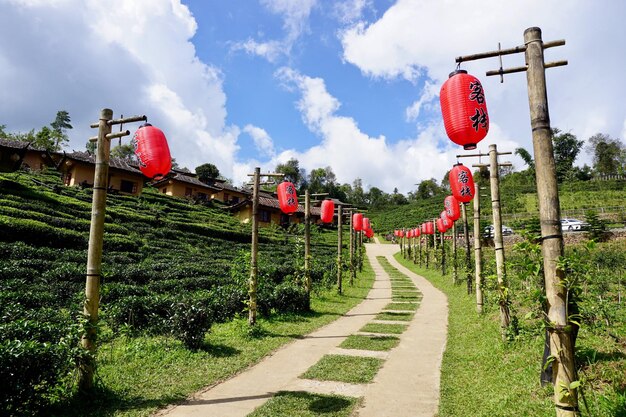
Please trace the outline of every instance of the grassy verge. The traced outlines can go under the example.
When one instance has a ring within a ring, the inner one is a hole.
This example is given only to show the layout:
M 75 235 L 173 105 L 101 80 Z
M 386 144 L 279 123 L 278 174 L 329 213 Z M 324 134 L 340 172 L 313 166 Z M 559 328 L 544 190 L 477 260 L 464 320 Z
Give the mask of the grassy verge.
M 382 359 L 367 357 L 340 355 L 325 355 L 314 365 L 303 374 L 301 378 L 344 382 L 351 383 L 370 383 L 384 362 Z
M 349 417 L 358 403 L 360 399 L 349 397 L 314 394 L 303 392 L 279 392 L 272 398 L 262 406 L 258 408 L 247 417 L 314 417 L 322 415 L 328 417 Z
M 119 337 L 101 346 L 98 353 L 98 392 L 88 398 L 76 398 L 70 403 L 63 404 L 55 410 L 50 410 L 50 416 L 148 416 L 159 408 L 180 401 L 201 388 L 217 383 L 258 362 L 269 353 L 281 346 L 335 320 L 361 301 L 367 295 L 375 277 L 369 263 L 365 261 L 362 272 L 353 286 L 345 285 L 343 295 L 337 295 L 335 290 L 324 291 L 313 296 L 311 302 L 312 312 L 304 314 L 276 315 L 269 318 L 259 318 L 260 332 L 254 337 L 249 336 L 246 318 L 237 319 L 230 322 L 214 325 L 206 338 L 203 348 L 195 352 L 185 349 L 181 343 L 170 338 L 160 337 Z
M 507 344 L 501 343 L 497 314 L 494 310 L 480 317 L 475 314 L 475 300 L 473 296 L 467 296 L 465 286 L 454 286 L 448 277 L 443 277 L 437 272 L 417 268 L 413 263 L 396 256 L 397 260 L 406 267 L 421 274 L 447 295 L 449 307 L 448 339 L 441 370 L 441 394 L 439 412 L 440 417 L 471 416 L 475 417 L 550 416 L 554 415 L 550 390 L 539 387 L 539 377 L 543 339 L 520 340 Z
M 340 348 L 379 351 L 386 351 L 391 349 L 398 345 L 399 341 L 399 338 L 394 336 L 377 336 L 355 335 L 351 335 L 341 343 Z

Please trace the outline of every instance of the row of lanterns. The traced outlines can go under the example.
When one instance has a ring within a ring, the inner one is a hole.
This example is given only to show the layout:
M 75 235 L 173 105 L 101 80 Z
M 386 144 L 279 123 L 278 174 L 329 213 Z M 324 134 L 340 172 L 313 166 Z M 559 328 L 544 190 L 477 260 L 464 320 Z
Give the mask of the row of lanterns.
M 471 171 L 467 167 L 460 163 L 454 165 L 449 174 L 449 181 L 452 194 L 444 199 L 444 209 L 435 221 L 437 229 L 440 233 L 444 233 L 451 228 L 456 220 L 458 220 L 461 214 L 460 209 L 460 203 L 469 203 L 474 197 L 475 191 L 475 187 Z M 401 238 L 405 237 L 410 238 L 418 237 L 422 235 L 431 235 L 435 234 L 434 227 L 432 220 L 421 224 L 419 228 L 404 230 L 395 230 L 394 235 Z
M 296 188 L 293 183 L 285 181 L 278 185 L 277 190 L 277 195 L 281 211 L 286 214 L 293 214 L 298 208 L 298 198 L 296 192 Z M 374 234 L 373 229 L 368 218 L 363 217 L 363 213 L 355 213 L 353 216 L 353 229 L 356 231 L 363 231 L 368 238 L 372 238 Z M 322 223 L 331 223 L 334 216 L 335 206 L 334 201 L 330 199 L 327 199 L 322 202 L 320 209 L 321 214 L 320 216 Z

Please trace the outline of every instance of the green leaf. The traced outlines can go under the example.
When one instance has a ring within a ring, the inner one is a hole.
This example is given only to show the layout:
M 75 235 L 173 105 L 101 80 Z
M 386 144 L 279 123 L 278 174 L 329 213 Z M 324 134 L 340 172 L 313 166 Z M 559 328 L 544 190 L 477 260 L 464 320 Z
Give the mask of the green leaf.
M 570 390 L 574 390 L 580 387 L 581 383 L 581 381 L 577 380 L 576 381 L 572 381 L 569 386 Z

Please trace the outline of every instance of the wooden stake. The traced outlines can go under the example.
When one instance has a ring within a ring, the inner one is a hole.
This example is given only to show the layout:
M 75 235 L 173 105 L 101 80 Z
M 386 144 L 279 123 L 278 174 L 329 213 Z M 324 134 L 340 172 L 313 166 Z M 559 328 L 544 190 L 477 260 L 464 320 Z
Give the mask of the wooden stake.
M 256 167 L 253 176 L 253 189 L 252 212 L 252 231 L 251 254 L 251 263 L 249 285 L 249 314 L 248 321 L 251 326 L 256 324 L 258 275 L 258 214 L 259 194 L 260 182 L 260 167 Z
M 474 238 L 475 266 L 475 281 L 476 303 L 476 309 L 479 314 L 482 314 L 484 301 L 483 290 L 482 267 L 481 233 L 480 228 L 480 188 L 477 183 L 475 186 L 475 195 L 473 200 L 474 208 L 473 216 Z
M 440 233 L 441 243 L 441 267 L 442 275 L 446 275 L 446 260 L 445 256 L 444 233 Z
M 349 283 L 351 287 L 354 283 L 355 274 L 356 274 L 354 262 L 354 240 L 353 219 L 352 212 L 350 212 L 349 223 L 349 251 L 350 259 L 349 257 L 350 274 Z
M 564 249 L 560 218 L 560 206 L 550 125 L 544 64 L 543 45 L 540 28 L 532 27 L 524 31 L 525 56 L 528 67 L 527 74 L 529 105 L 536 170 L 536 180 L 542 239 L 542 249 L 546 295 L 547 299 L 551 354 L 555 359 L 553 363 L 554 399 L 557 417 L 573 417 L 579 415 L 576 389 L 570 389 L 570 384 L 577 379 L 575 363 L 575 347 L 571 330 L 573 326 L 568 319 L 567 292 L 563 284 L 565 276 L 564 271 L 557 268 L 557 260 L 564 254 Z
M 338 205 L 338 245 L 337 252 L 338 250 L 337 257 L 337 288 L 338 294 L 342 294 L 342 223 L 343 209 L 342 205 Z
M 464 236 L 466 248 L 466 260 L 465 264 L 466 274 L 467 292 L 469 296 L 472 292 L 472 282 L 471 259 L 470 249 L 469 234 L 469 230 L 468 221 L 466 209 L 466 203 L 461 204 L 462 213 L 462 217 L 464 232 Z
M 458 271 L 457 250 L 457 231 L 456 222 L 457 221 L 453 222 L 453 284 L 458 284 Z
M 79 388 L 83 391 L 87 391 L 93 388 L 93 378 L 95 370 L 95 357 L 100 291 L 100 283 L 104 228 L 108 177 L 110 142 L 106 137 L 112 131 L 109 122 L 112 118 L 114 112 L 110 109 L 102 109 L 98 125 L 98 133 L 92 204 L 92 209 L 88 250 L 87 268 L 84 307 L 83 312 L 88 321 L 85 332 L 81 339 L 81 346 L 90 353 L 79 367 Z
M 310 249 L 310 194 L 308 188 L 305 191 L 305 237 L 304 260 L 305 288 L 306 288 L 307 295 L 310 301 L 310 296 L 312 287 L 311 276 L 311 267 L 310 263 L 311 259 Z
M 499 172 L 497 147 L 494 143 L 489 146 L 490 170 L 490 183 L 494 232 L 494 241 L 497 279 L 499 290 L 500 322 L 502 339 L 506 341 L 507 335 L 507 330 L 510 324 L 509 297 L 508 285 L 506 278 L 506 271 L 504 247 L 503 243 L 501 213 L 499 183 Z M 475 195 L 475 199 L 480 198 Z

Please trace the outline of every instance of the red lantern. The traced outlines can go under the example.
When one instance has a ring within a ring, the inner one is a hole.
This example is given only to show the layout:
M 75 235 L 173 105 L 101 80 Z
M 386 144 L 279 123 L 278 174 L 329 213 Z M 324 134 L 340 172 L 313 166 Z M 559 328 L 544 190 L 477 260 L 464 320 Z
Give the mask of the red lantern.
M 446 210 L 445 210 L 441 212 L 440 217 L 445 228 L 447 230 L 451 228 L 453 223 L 449 218 L 447 215 L 447 214 Z
M 443 219 L 441 218 L 437 218 L 439 219 L 436 219 L 437 230 L 441 233 L 445 233 L 447 229 L 443 223 Z
M 372 228 L 368 228 L 365 232 L 367 238 L 372 238 L 374 235 L 373 229 Z
M 324 223 L 331 223 L 333 219 L 334 215 L 334 210 L 335 206 L 333 201 L 328 199 L 322 202 L 321 207 L 321 221 Z
M 413 230 L 411 229 L 409 229 L 407 233 L 407 237 L 410 239 L 414 237 Z
M 133 137 L 132 142 L 135 154 L 138 160 L 140 170 L 146 177 L 157 180 L 161 179 L 171 171 L 171 154 L 164 133 L 159 129 L 148 123 L 144 123 L 138 129 Z
M 461 215 L 458 201 L 455 197 L 451 195 L 452 196 L 447 196 L 444 200 L 444 206 L 447 217 L 453 222 L 457 220 Z
M 434 227 L 433 222 L 429 221 L 425 223 L 425 234 L 433 235 L 434 233 Z
M 416 237 L 419 237 L 421 235 L 420 228 L 415 228 L 414 231 Z
M 454 197 L 461 203 L 468 203 L 474 198 L 475 188 L 471 171 L 467 167 L 460 163 L 456 163 L 453 167 L 449 174 L 449 183 Z
M 293 183 L 285 181 L 278 185 L 277 190 L 277 194 L 280 207 L 281 211 L 286 214 L 292 214 L 297 210 L 298 206 L 298 200 L 295 187 Z
M 446 132 L 449 138 L 455 143 L 463 146 L 465 150 L 475 149 L 478 143 L 487 135 L 489 128 L 489 120 L 483 88 L 479 80 L 462 69 L 451 73 L 448 80 L 443 85 L 440 92 L 440 103 Z
M 362 225 L 362 229 L 365 230 L 370 229 L 371 227 L 370 220 L 368 218 L 364 217 L 363 216 Z
M 359 231 L 363 230 L 363 214 L 361 213 L 357 213 L 353 214 L 353 228 L 355 231 Z

